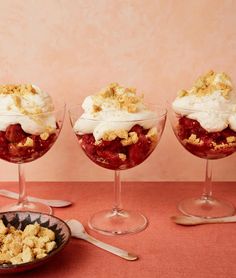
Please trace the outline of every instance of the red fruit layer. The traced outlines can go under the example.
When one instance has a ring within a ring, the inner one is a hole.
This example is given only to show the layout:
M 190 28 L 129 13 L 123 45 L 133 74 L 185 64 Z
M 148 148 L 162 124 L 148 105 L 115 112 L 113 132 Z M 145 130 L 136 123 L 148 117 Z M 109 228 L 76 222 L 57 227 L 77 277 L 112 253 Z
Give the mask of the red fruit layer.
M 228 127 L 220 132 L 209 132 L 202 128 L 199 122 L 195 120 L 190 119 L 186 117 L 181 117 L 179 120 L 179 126 L 178 124 L 177 134 L 181 142 L 186 148 L 189 151 L 195 155 L 202 158 L 206 158 L 215 159 L 225 157 L 235 152 L 236 150 L 236 146 L 231 144 L 230 146 L 227 141 L 227 137 L 234 136 L 236 137 L 236 133 Z M 198 137 L 202 143 L 200 144 L 195 144 L 191 143 L 188 139 L 192 134 L 196 135 L 197 139 Z M 224 147 L 216 148 L 215 145 L 222 145 Z
M 8 126 L 5 132 L 0 131 L 0 158 L 14 163 L 23 163 L 32 161 L 40 157 L 48 151 L 51 147 L 57 138 L 57 134 L 51 134 L 46 140 L 42 140 L 39 135 L 32 135 L 24 132 L 20 124 L 14 124 Z M 23 146 L 27 140 L 27 136 L 28 137 L 33 140 L 32 146 Z
M 96 144 L 93 134 L 77 135 L 82 148 L 86 154 L 92 161 L 101 166 L 109 169 L 116 170 L 121 170 L 131 168 L 143 162 L 150 154 L 154 149 L 157 143 L 150 140 L 152 139 L 145 136 L 149 130 L 137 125 L 135 125 L 130 131 L 134 131 L 138 134 L 138 139 L 137 143 L 126 146 L 122 146 L 120 137 L 112 141 L 107 141 L 103 140 L 98 144 Z M 123 161 L 119 154 L 125 154 L 127 158 Z

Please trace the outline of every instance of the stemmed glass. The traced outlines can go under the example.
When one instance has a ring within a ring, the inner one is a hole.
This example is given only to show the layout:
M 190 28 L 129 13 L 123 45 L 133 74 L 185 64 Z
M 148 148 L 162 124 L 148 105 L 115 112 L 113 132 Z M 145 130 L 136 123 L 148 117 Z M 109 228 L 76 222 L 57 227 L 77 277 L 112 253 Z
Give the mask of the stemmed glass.
M 146 119 L 141 119 L 133 121 L 118 121 L 110 119 L 104 120 L 89 120 L 82 117 L 83 111 L 80 104 L 70 109 L 69 112 L 72 126 L 80 143 L 81 148 L 89 158 L 96 164 L 104 168 L 109 169 L 114 171 L 114 201 L 113 208 L 95 213 L 90 219 L 88 224 L 90 228 L 101 233 L 108 234 L 126 234 L 138 232 L 146 228 L 147 224 L 147 218 L 138 212 L 125 210 L 121 206 L 121 191 L 120 170 L 126 170 L 135 167 L 144 161 L 153 151 L 159 142 L 165 125 L 166 117 L 166 110 L 160 107 L 151 104 L 148 108 L 155 112 L 154 117 Z M 128 130 L 127 137 L 124 135 L 123 139 L 115 136 L 107 140 L 100 140 L 96 143 L 93 133 L 94 128 L 102 130 L 108 123 L 111 130 L 110 135 L 123 131 L 120 130 L 121 126 Z M 79 119 L 81 130 L 75 130 L 75 124 Z M 90 132 L 86 132 L 83 127 L 87 130 L 87 127 L 91 127 Z
M 182 200 L 178 205 L 178 209 L 183 213 L 190 216 L 193 216 L 209 218 L 215 218 L 233 215 L 235 212 L 234 206 L 228 201 L 216 199 L 212 196 L 212 164 L 213 160 L 224 158 L 232 154 L 236 151 L 236 132 L 227 127 L 220 132 L 208 132 L 203 128 L 201 127 L 200 123 L 196 120 L 191 119 L 188 115 L 195 115 L 196 113 L 201 114 L 201 117 L 208 118 L 217 117 L 220 119 L 227 119 L 229 115 L 229 111 L 225 111 L 190 109 L 181 109 L 181 113 L 170 108 L 170 112 L 169 114 L 173 130 L 177 138 L 184 148 L 197 157 L 202 158 L 206 160 L 206 165 L 205 180 L 202 195 L 198 198 L 191 198 Z
M 0 158 L 12 163 L 18 164 L 19 188 L 19 198 L 17 202 L 0 208 L 1 212 L 10 211 L 33 211 L 52 214 L 52 208 L 44 204 L 36 202 L 30 202 L 27 198 L 25 177 L 24 170 L 24 164 L 35 160 L 43 156 L 53 145 L 57 139 L 61 130 L 63 124 L 65 112 L 65 104 L 58 103 L 54 103 L 54 108 L 51 112 L 37 113 L 26 115 L 18 114 L 0 113 L 0 123 L 8 123 L 5 131 L 0 131 Z M 33 125 L 34 120 L 38 123 L 53 122 L 55 123 L 55 130 L 51 130 L 37 135 L 24 132 L 20 123 L 28 122 Z

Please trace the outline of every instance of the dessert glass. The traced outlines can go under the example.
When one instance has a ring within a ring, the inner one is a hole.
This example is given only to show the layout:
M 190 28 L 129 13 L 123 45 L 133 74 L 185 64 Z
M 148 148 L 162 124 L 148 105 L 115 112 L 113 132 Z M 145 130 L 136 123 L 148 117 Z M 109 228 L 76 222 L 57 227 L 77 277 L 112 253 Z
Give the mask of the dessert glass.
M 63 124 L 65 112 L 65 104 L 54 103 L 54 111 L 35 114 L 31 114 L 30 117 L 38 120 L 49 117 L 54 117 L 56 122 L 56 130 L 52 132 L 49 136 L 45 134 L 45 136 L 35 135 L 24 132 L 20 124 L 15 123 L 16 116 L 21 123 L 21 119 L 26 116 L 21 114 L 9 115 L 10 114 L 5 115 L 0 112 L 0 121 L 7 119 L 10 123 L 12 117 L 12 124 L 8 125 L 5 131 L 0 131 L 0 158 L 6 161 L 13 163 L 18 164 L 19 188 L 19 198 L 17 202 L 0 208 L 0 212 L 11 211 L 32 211 L 50 214 L 52 214 L 52 208 L 44 204 L 36 202 L 30 202 L 27 198 L 25 177 L 24 170 L 24 164 L 35 160 L 43 156 L 53 145 L 57 139 L 61 130 Z
M 205 180 L 202 195 L 198 198 L 183 199 L 178 205 L 178 209 L 183 213 L 190 216 L 193 216 L 209 218 L 215 218 L 233 215 L 235 212 L 235 208 L 230 202 L 222 200 L 216 199 L 212 196 L 212 164 L 213 160 L 224 158 L 232 154 L 236 151 L 236 133 L 228 127 L 221 131 L 213 132 L 207 132 L 200 124 L 197 120 L 193 120 L 183 115 L 190 115 L 188 114 L 200 113 L 205 117 L 213 117 L 216 115 L 223 119 L 228 117 L 230 112 L 225 111 L 207 110 L 181 109 L 181 113 L 179 113 L 170 108 L 170 112 L 169 114 L 173 130 L 178 140 L 186 150 L 198 157 L 206 160 Z
M 146 228 L 148 222 L 146 217 L 138 212 L 125 210 L 121 207 L 121 191 L 120 170 L 126 170 L 134 167 L 145 161 L 155 148 L 159 142 L 165 125 L 166 117 L 166 110 L 158 106 L 153 105 L 147 106 L 150 110 L 155 112 L 155 117 L 143 120 L 125 121 L 104 120 L 90 120 L 80 118 L 83 112 L 80 104 L 70 109 L 69 111 L 72 127 L 74 127 L 75 122 L 79 119 L 90 126 L 95 126 L 109 123 L 113 130 L 114 130 L 116 126 L 126 126 L 129 131 L 129 138 L 125 143 L 122 138 L 117 137 L 113 140 L 107 141 L 102 139 L 97 143 L 94 138 L 93 133 L 84 133 L 82 129 L 75 133 L 82 149 L 89 159 L 99 166 L 114 171 L 114 201 L 113 208 L 95 213 L 89 220 L 89 227 L 94 230 L 101 233 L 110 235 L 136 233 Z M 141 126 L 151 123 L 152 128 L 145 129 Z M 133 141 L 133 143 L 129 144 L 129 140 Z

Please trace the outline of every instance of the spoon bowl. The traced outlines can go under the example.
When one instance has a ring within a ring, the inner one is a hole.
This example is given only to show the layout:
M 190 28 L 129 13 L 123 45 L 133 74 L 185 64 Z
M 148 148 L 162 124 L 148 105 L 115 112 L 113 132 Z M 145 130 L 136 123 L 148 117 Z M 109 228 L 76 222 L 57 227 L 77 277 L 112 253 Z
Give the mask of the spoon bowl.
M 72 237 L 74 237 L 85 240 L 94 245 L 109 252 L 122 258 L 131 261 L 133 261 L 138 259 L 138 256 L 127 251 L 110 245 L 100 241 L 91 236 L 86 232 L 84 227 L 80 221 L 73 219 L 66 221 L 68 225 L 70 228 Z

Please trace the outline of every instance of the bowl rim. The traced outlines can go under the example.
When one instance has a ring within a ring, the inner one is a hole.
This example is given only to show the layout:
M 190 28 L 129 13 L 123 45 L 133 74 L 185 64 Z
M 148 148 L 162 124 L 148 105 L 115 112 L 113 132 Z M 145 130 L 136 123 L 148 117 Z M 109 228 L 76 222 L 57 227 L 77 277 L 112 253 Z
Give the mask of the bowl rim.
M 169 111 L 167 112 L 172 112 L 176 114 L 187 115 L 195 113 L 203 113 L 212 114 L 210 113 L 216 114 L 221 113 L 219 114 L 232 115 L 236 113 L 233 109 L 222 109 L 213 107 L 211 108 L 190 108 L 174 107 L 173 105 L 169 105 L 167 109 Z
M 82 117 L 82 115 L 85 111 L 82 107 L 82 103 L 77 103 L 70 106 L 68 106 L 68 112 L 71 119 L 75 113 L 76 115 L 78 110 L 81 110 L 79 114 L 81 115 L 77 118 L 79 118 L 82 120 L 90 122 L 103 122 L 124 123 L 128 123 L 143 122 L 153 120 L 161 120 L 161 119 L 166 117 L 168 112 L 168 111 L 165 105 L 152 103 L 145 103 L 146 108 L 147 106 L 148 111 L 155 112 L 159 112 L 152 116 L 146 118 L 130 119 L 125 120 L 119 119 L 111 119 L 109 118 L 105 119 L 101 119 L 91 118 Z M 148 109 L 150 108 L 155 108 L 153 109 Z M 113 111 L 111 109 L 110 112 Z M 114 110 L 114 111 L 118 111 L 116 110 Z
M 67 228 L 68 232 L 68 237 L 60 246 L 53 250 L 46 256 L 42 258 L 38 259 L 34 259 L 33 261 L 19 264 L 12 264 L 6 263 L 0 264 L 0 272 L 3 270 L 10 270 L 20 268 L 24 268 L 25 266 L 29 266 L 46 261 L 53 256 L 63 249 L 69 242 L 71 237 L 71 231 L 68 225 L 65 221 L 60 218 L 56 216 L 45 213 L 30 211 L 8 211 L 4 212 L 0 212 L 0 220 L 1 220 L 3 215 L 10 214 L 28 214 L 35 214 L 52 217 L 53 218 L 62 223 Z

